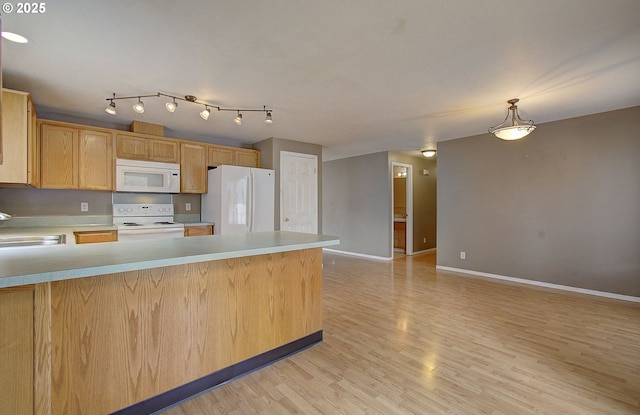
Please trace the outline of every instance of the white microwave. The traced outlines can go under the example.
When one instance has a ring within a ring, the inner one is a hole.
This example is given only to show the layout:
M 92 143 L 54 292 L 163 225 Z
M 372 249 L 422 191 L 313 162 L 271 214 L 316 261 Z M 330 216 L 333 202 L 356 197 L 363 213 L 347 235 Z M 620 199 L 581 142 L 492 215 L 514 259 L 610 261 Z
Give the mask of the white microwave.
M 116 159 L 116 191 L 121 192 L 137 192 L 160 193 L 180 193 L 180 164 L 121 159 Z

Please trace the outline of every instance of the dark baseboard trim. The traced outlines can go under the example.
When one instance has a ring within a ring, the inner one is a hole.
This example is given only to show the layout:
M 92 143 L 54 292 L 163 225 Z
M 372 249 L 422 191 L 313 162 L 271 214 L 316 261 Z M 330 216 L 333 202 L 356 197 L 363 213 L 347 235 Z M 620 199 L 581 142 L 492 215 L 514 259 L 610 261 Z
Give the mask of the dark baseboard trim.
M 167 408 L 177 403 L 236 378 L 261 368 L 305 349 L 322 341 L 323 333 L 321 330 L 302 338 L 231 366 L 151 398 L 112 413 L 112 415 L 133 415 L 150 414 Z

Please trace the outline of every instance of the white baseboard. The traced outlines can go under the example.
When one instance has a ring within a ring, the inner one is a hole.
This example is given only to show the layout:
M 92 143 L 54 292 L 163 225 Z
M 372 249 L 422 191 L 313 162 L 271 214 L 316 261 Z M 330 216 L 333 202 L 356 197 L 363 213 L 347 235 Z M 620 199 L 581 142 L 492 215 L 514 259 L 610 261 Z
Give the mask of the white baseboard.
M 438 270 L 462 273 L 485 277 L 519 283 L 574 292 L 621 300 L 640 303 L 640 297 L 637 297 L 587 289 L 544 282 L 520 278 L 506 276 L 476 271 L 445 266 L 437 265 L 436 268 Z
M 389 261 L 394 259 L 391 257 L 386 257 L 376 256 L 365 254 L 351 252 L 347 251 L 343 251 L 329 248 L 323 248 L 324 251 L 350 256 L 354 256 L 358 257 L 371 259 Z

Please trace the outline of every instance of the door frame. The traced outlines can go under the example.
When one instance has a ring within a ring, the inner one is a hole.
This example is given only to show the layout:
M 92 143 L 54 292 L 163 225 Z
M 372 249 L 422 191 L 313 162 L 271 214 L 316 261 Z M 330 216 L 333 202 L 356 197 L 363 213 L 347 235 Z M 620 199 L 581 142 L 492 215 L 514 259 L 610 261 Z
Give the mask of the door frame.
M 394 167 L 403 167 L 407 169 L 406 184 L 406 212 L 407 216 L 406 221 L 406 232 L 405 251 L 406 255 L 413 255 L 413 165 L 396 162 L 392 162 L 389 175 L 391 184 L 390 201 L 391 207 L 390 211 L 391 215 L 390 217 L 391 241 L 390 257 L 393 258 L 394 250 L 394 214 L 393 210 L 394 204 Z

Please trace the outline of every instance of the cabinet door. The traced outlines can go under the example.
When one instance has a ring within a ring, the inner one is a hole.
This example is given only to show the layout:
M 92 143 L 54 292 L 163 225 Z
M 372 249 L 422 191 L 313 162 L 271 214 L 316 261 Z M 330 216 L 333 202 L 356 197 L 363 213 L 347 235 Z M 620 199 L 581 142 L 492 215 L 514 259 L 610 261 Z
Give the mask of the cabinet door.
M 43 188 L 62 189 L 77 189 L 79 184 L 77 167 L 78 163 L 78 129 L 55 125 L 42 124 L 41 141 L 41 185 Z
M 0 413 L 7 414 L 30 414 L 34 412 L 34 290 L 32 286 L 0 289 L 0 356 L 0 374 Z
M 183 142 L 181 145 L 181 156 L 180 160 L 181 170 L 181 193 L 206 193 L 207 169 L 207 149 L 205 145 Z
M 185 227 L 185 236 L 192 236 L 211 235 L 213 234 L 212 225 L 209 225 L 205 226 L 189 226 Z
M 27 145 L 28 149 L 27 156 L 27 183 L 35 187 L 40 187 L 40 145 L 39 134 L 36 110 L 29 96 L 28 103 L 28 117 L 29 121 L 27 135 Z
M 234 150 L 235 154 L 235 165 L 249 167 L 260 167 L 259 151 L 250 149 L 238 149 Z
M 74 232 L 75 239 L 77 244 L 95 243 L 108 242 L 112 242 L 117 241 L 117 231 L 113 230 L 109 231 L 88 231 Z
M 148 140 L 143 137 L 132 136 L 128 135 L 118 134 L 116 137 L 116 154 L 117 158 L 129 159 L 144 160 L 148 160 Z
M 28 121 L 28 102 L 26 94 L 6 90 L 2 90 L 2 117 L 3 161 L 0 165 L 0 183 L 15 183 L 28 184 L 27 168 L 28 154 L 28 139 L 27 135 Z
M 215 146 L 208 146 L 208 160 L 207 162 L 208 166 L 230 165 L 234 165 L 234 153 L 232 149 Z
M 78 164 L 79 184 L 79 189 L 96 190 L 113 190 L 113 172 L 114 168 L 113 151 L 113 138 L 112 133 L 99 131 L 85 130 L 80 130 L 79 145 L 79 160 Z
M 148 139 L 149 160 L 154 161 L 172 163 L 179 163 L 180 159 L 179 149 L 180 151 L 179 142 L 176 140 L 170 140 Z

